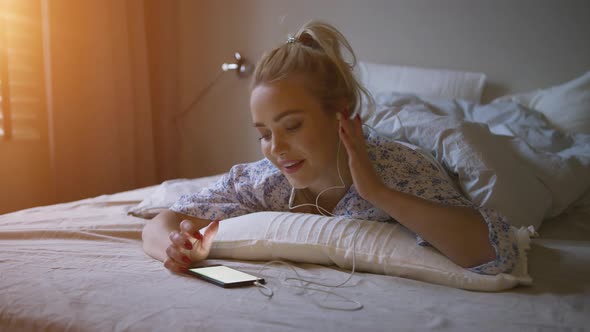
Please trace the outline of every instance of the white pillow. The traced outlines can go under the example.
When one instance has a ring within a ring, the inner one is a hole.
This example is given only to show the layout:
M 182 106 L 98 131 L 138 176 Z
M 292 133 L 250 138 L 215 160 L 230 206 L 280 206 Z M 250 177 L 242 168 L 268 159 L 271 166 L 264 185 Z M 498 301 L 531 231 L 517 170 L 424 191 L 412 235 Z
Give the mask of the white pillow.
M 153 193 L 137 205 L 128 210 L 127 213 L 134 216 L 144 218 L 152 218 L 160 212 L 170 207 L 183 195 L 197 193 L 203 188 L 217 181 L 221 176 L 221 174 L 207 177 L 192 179 L 177 179 L 165 181 L 160 185 L 156 189 Z
M 479 103 L 485 85 L 486 75 L 482 73 L 422 68 L 417 67 L 399 66 L 363 62 L 359 62 L 357 70 L 358 77 L 363 84 L 374 96 L 380 93 L 389 92 L 411 93 L 424 97 L 450 99 L 460 99 L 469 101 Z
M 557 128 L 565 132 L 590 134 L 590 70 L 581 76 L 573 80 L 563 84 L 545 89 L 536 90 L 531 92 L 500 97 L 494 101 L 512 101 L 517 102 L 527 107 L 544 113 L 548 120 Z
M 527 271 L 526 251 L 529 247 L 529 232 L 526 228 L 514 229 L 520 250 L 520 259 L 512 274 L 480 275 L 460 267 L 431 247 L 424 247 L 417 245 L 414 235 L 400 224 L 347 219 L 340 217 L 325 217 L 317 215 L 283 212 L 260 212 L 233 218 L 222 220 L 209 257 L 215 259 L 268 260 L 281 259 L 299 262 L 327 265 L 336 265 L 342 268 L 351 269 L 353 254 L 357 271 L 404 277 L 463 289 L 483 291 L 498 291 L 511 288 L 520 284 L 530 285 L 532 280 Z M 356 243 L 353 250 L 353 239 Z

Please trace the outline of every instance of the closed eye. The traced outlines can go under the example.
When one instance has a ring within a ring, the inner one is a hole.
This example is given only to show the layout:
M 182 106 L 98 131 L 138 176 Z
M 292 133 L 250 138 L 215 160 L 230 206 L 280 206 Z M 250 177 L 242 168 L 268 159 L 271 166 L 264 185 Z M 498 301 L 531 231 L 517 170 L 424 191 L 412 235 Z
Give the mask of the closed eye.
M 291 133 L 295 132 L 301 128 L 302 126 L 302 122 L 297 122 L 297 123 L 289 125 L 288 124 L 285 128 L 286 131 Z M 272 135 L 271 131 L 267 131 L 263 132 L 261 130 L 261 136 L 257 139 L 260 141 L 267 141 L 271 139 Z
M 271 137 L 271 133 L 269 132 L 265 132 L 267 133 L 261 133 L 261 136 L 257 139 L 260 141 L 266 141 L 270 139 Z
M 290 126 L 286 127 L 287 131 L 291 132 L 295 131 L 301 127 L 302 123 L 300 122 L 299 122 L 297 124 Z

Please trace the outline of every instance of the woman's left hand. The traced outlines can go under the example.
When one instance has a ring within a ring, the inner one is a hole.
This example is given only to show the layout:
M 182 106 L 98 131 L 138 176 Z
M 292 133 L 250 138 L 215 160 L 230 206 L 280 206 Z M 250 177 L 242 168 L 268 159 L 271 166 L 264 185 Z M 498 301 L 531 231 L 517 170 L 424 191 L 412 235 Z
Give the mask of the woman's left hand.
M 369 201 L 372 194 L 376 194 L 384 185 L 377 175 L 369 156 L 363 135 L 362 124 L 359 114 L 351 120 L 346 113 L 339 113 L 338 117 L 340 125 L 339 134 L 348 154 L 348 163 L 353 182 L 358 193 L 365 199 Z

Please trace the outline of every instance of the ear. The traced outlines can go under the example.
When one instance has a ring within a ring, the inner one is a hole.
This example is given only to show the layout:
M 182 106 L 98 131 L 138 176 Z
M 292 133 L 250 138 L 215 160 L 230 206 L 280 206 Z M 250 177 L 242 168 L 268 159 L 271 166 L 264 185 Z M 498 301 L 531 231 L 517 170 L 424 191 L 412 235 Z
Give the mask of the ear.
M 350 119 L 352 119 L 351 114 L 348 108 L 349 107 L 344 107 L 342 113 L 343 114 L 345 118 Z
M 342 118 L 347 119 L 352 120 L 354 117 L 354 115 L 349 112 L 347 108 L 345 108 L 341 111 L 339 111 L 334 114 L 339 122 Z
M 338 100 L 333 106 L 337 112 L 341 113 L 345 116 L 350 116 L 350 111 L 349 109 L 350 107 L 347 101 L 344 97 L 342 97 L 338 99 Z

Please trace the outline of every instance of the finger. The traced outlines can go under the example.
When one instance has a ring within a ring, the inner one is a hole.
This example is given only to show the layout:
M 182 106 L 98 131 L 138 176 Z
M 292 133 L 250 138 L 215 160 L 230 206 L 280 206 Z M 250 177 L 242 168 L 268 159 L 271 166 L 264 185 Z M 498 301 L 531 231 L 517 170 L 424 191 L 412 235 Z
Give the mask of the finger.
M 185 234 L 176 231 L 172 231 L 169 235 L 169 238 L 172 243 L 173 244 L 177 246 L 185 248 L 189 250 L 192 250 L 193 246 L 190 240 L 189 240 Z
M 362 135 L 362 122 L 361 118 L 359 114 L 357 114 L 354 120 L 354 123 L 356 132 Z
M 205 230 L 202 243 L 203 247 L 207 249 L 211 247 L 214 238 L 218 231 L 219 226 L 219 222 L 220 221 L 216 220 L 209 224 Z
M 164 263 L 164 267 L 173 272 L 180 273 L 184 273 L 188 270 L 187 267 L 179 265 L 171 259 L 169 258 L 167 259 L 166 259 Z
M 356 140 L 364 140 L 362 128 L 362 123 L 360 117 L 361 116 L 357 114 L 353 119 L 349 119 L 346 124 L 345 131 L 349 136 Z
M 358 113 L 353 119 L 349 121 L 348 125 L 344 129 L 344 133 L 350 137 L 351 141 L 355 142 L 358 147 L 365 146 L 365 136 L 363 132 L 363 120 L 362 122 L 361 117 Z
M 166 249 L 166 253 L 168 257 L 174 261 L 177 265 L 186 267 L 192 263 L 192 261 L 188 256 L 183 253 L 176 247 L 172 245 Z
M 352 128 L 350 125 L 350 120 L 348 117 L 347 112 L 340 112 L 338 116 L 340 127 L 345 133 L 350 133 Z
M 345 146 L 346 149 L 349 155 L 353 155 L 359 152 L 363 147 L 364 141 L 364 137 L 362 133 L 362 127 L 358 127 L 355 120 L 355 122 L 348 125 L 350 129 L 346 130 L 344 125 L 341 126 L 339 131 L 340 137 Z M 353 126 L 357 127 L 356 129 L 353 129 Z
M 191 236 L 196 238 L 196 239 L 201 241 L 202 237 L 199 231 L 199 228 L 193 221 L 189 220 L 183 220 L 180 224 L 180 229 L 187 234 Z
M 359 136 L 355 132 L 353 125 L 351 120 L 346 120 L 341 122 L 341 125 L 339 131 L 340 138 L 344 145 L 349 155 L 349 157 L 353 157 L 357 152 L 358 147 L 357 144 L 360 138 L 355 136 Z M 364 140 L 364 137 L 361 139 Z
M 341 122 L 341 126 L 345 134 L 349 136 L 351 141 L 355 141 L 364 140 L 364 138 L 362 128 L 362 123 L 359 114 L 352 119 L 347 118 L 346 121 Z
M 345 148 L 349 154 L 349 155 L 352 154 L 352 144 L 350 140 L 350 136 L 346 133 L 342 127 L 340 127 L 339 131 L 339 135 L 341 140 L 345 147 Z
M 354 120 L 355 132 L 357 137 L 358 147 L 363 150 L 366 150 L 366 144 L 363 129 L 362 119 L 358 113 Z
M 350 129 L 348 125 L 348 120 L 346 119 L 342 116 L 339 117 L 340 120 L 339 123 L 339 130 L 338 130 L 340 138 L 344 144 L 348 152 L 349 151 L 350 152 L 351 145 L 350 136 Z M 340 114 L 342 113 L 337 113 Z

